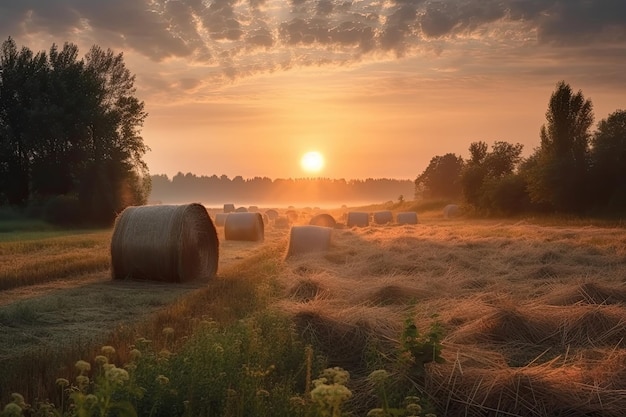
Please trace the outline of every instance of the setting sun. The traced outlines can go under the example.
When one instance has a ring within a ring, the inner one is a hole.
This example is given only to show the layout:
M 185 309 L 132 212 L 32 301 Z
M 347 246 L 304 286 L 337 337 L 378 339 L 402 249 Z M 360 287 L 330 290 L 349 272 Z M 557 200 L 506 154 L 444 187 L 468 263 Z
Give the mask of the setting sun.
M 324 158 L 322 154 L 316 151 L 312 151 L 304 154 L 301 159 L 300 163 L 303 170 L 312 173 L 319 172 L 323 168 L 324 164 Z

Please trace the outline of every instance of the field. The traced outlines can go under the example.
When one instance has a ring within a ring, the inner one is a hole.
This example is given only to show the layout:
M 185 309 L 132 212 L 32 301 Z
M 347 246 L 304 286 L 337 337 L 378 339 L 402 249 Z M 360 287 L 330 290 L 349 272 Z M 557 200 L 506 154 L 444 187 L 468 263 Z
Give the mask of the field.
M 619 416 L 626 407 L 626 351 L 623 338 L 626 334 L 626 235 L 624 227 L 593 224 L 589 221 L 532 219 L 486 220 L 467 218 L 444 219 L 439 209 L 422 210 L 417 225 L 371 225 L 363 228 L 334 228 L 330 250 L 286 259 L 289 229 L 266 225 L 264 243 L 225 241 L 220 227 L 220 252 L 218 276 L 210 282 L 175 284 L 111 281 L 109 269 L 110 229 L 78 233 L 25 231 L 0 234 L 0 393 L 4 404 L 10 392 L 18 391 L 31 398 L 49 395 L 48 387 L 57 376 L 65 376 L 72 363 L 103 344 L 117 345 L 123 357 L 128 340 L 150 333 L 157 344 L 161 328 L 171 325 L 179 334 L 188 336 L 193 328 L 185 323 L 208 316 L 223 324 L 245 316 L 248 312 L 236 308 L 239 288 L 233 284 L 239 276 L 253 277 L 257 286 L 264 286 L 267 306 L 288 314 L 298 334 L 314 345 L 330 366 L 350 370 L 353 393 L 363 386 L 372 365 L 388 364 L 393 375 L 401 374 L 398 357 L 390 358 L 403 344 L 401 337 L 409 320 L 423 333 L 440 328 L 443 363 L 427 363 L 422 376 L 412 378 L 440 416 Z M 374 408 L 374 402 L 363 395 L 353 396 L 353 410 Z M 306 224 L 310 214 L 301 214 L 297 222 Z M 341 210 L 331 213 L 341 220 Z M 380 355 L 372 359 L 372 348 Z

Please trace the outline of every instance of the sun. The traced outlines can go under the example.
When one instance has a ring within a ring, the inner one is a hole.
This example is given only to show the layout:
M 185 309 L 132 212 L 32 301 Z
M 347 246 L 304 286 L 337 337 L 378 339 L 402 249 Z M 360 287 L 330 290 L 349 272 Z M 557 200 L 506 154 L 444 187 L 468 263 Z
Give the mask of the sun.
M 315 173 L 321 171 L 324 166 L 324 159 L 323 155 L 319 152 L 315 151 L 311 151 L 304 154 L 301 159 L 300 163 L 303 170 L 311 173 Z

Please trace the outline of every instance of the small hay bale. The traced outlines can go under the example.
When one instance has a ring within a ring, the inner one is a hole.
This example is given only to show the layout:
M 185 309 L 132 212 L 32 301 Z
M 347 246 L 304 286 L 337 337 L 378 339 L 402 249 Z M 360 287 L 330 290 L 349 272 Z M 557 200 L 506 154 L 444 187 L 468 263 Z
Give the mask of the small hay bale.
M 304 226 L 295 226 L 291 228 L 287 257 L 314 252 L 320 252 L 328 250 L 330 246 L 332 229 L 328 227 L 309 225 Z
M 268 216 L 269 220 L 275 220 L 279 215 L 278 211 L 277 211 L 273 209 L 269 209 L 265 211 L 265 214 Z
M 397 213 L 396 218 L 396 220 L 397 224 L 401 225 L 408 224 L 417 224 L 418 222 L 418 218 L 417 213 L 412 211 L 413 212 L 401 212 Z
M 369 213 L 363 212 L 347 212 L 347 227 L 365 227 L 369 225 Z
M 135 206 L 126 208 L 116 219 L 110 247 L 112 267 L 112 278 L 116 280 L 129 278 L 133 279 L 172 282 L 187 282 L 199 279 L 208 279 L 213 277 L 217 272 L 219 243 L 215 227 L 205 207 L 196 203 L 183 205 Z
M 239 207 L 235 209 L 235 212 L 239 213 L 243 213 L 248 212 L 248 209 L 244 207 Z
M 260 213 L 239 212 L 229 214 L 225 222 L 224 231 L 226 240 L 263 241 L 264 237 L 264 225 L 262 217 Z
M 226 213 L 234 212 L 235 210 L 235 206 L 236 205 L 228 203 L 230 204 L 224 204 L 223 207 L 223 212 Z
M 285 214 L 290 220 L 291 222 L 295 222 L 298 220 L 299 216 L 298 212 L 294 210 L 287 210 Z
M 380 225 L 387 224 L 393 222 L 393 213 L 390 211 L 378 211 L 373 213 L 373 222 Z
M 459 206 L 455 204 L 449 204 L 444 207 L 443 212 L 445 218 L 451 218 L 455 217 L 459 215 Z
M 259 212 L 259 210 L 258 206 L 255 206 L 253 205 L 248 207 L 248 212 Z
M 288 217 L 284 216 L 278 216 L 274 221 L 274 227 L 279 228 L 289 228 L 291 224 L 291 223 Z
M 327 227 L 334 228 L 336 225 L 336 221 L 332 215 L 325 213 L 321 213 L 323 214 L 314 215 L 309 222 L 310 225 Z
M 219 227 L 223 227 L 225 225 L 225 221 L 229 213 L 216 213 L 215 216 L 215 226 Z

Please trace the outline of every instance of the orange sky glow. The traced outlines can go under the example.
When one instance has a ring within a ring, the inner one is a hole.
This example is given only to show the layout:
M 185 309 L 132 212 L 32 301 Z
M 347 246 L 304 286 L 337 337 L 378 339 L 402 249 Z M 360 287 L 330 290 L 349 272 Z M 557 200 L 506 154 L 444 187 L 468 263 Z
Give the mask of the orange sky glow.
M 452 153 L 468 158 L 469 143 L 503 141 L 523 144 L 525 156 L 539 145 L 539 135 L 551 93 L 561 79 L 593 101 L 596 122 L 626 106 L 626 9 L 619 0 L 503 0 L 397 0 L 393 1 L 275 0 L 114 0 L 110 1 L 42 0 L 0 6 L 0 35 L 36 51 L 67 42 L 78 44 L 82 57 L 93 44 L 124 54 L 126 65 L 136 77 L 137 98 L 144 101 L 149 114 L 141 134 L 151 150 L 144 156 L 151 174 L 167 174 L 170 178 L 178 172 L 202 175 L 284 178 L 300 178 L 309 175 L 299 164 L 303 153 L 314 150 L 324 155 L 325 166 L 316 176 L 351 179 L 380 178 L 413 179 L 425 169 L 432 157 Z

